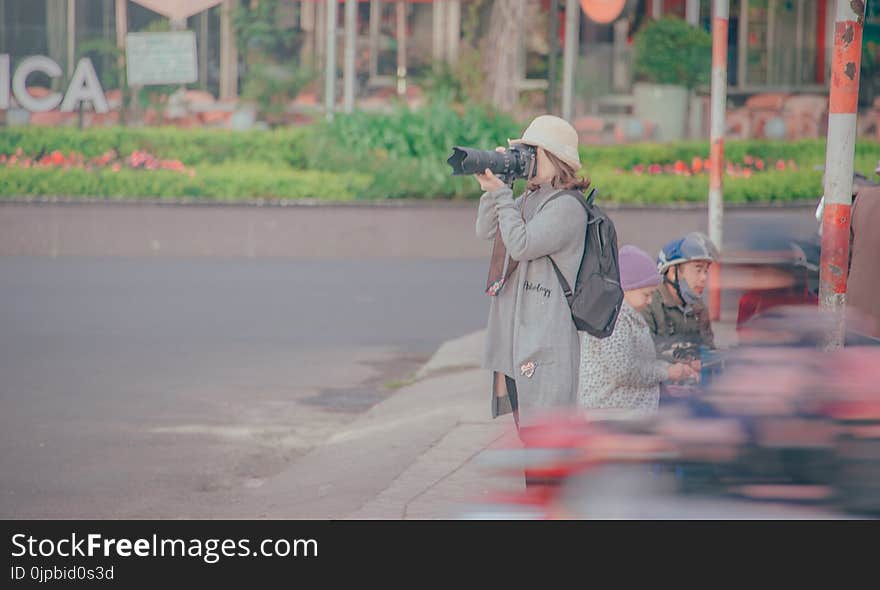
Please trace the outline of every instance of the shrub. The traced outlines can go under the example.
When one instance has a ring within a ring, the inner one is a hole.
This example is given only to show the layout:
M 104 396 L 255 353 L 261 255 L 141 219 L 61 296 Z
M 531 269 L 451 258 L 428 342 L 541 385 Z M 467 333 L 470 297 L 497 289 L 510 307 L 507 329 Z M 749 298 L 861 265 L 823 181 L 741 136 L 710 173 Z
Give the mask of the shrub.
M 680 160 L 688 162 L 695 156 L 709 158 L 709 143 L 705 141 L 697 142 L 691 141 L 662 144 L 636 144 L 613 146 L 581 146 L 580 150 L 581 160 L 587 171 L 595 167 L 614 167 L 629 169 L 638 164 L 668 164 Z M 747 155 L 768 161 L 785 160 L 794 160 L 801 169 L 824 166 L 825 156 L 825 140 L 813 139 L 790 142 L 755 140 L 741 140 L 725 142 L 725 160 L 743 161 Z M 880 155 L 880 142 L 862 139 L 857 142 L 855 150 L 855 168 L 869 174 L 875 168 Z
M 708 193 L 708 175 L 689 176 L 677 176 L 620 174 L 607 167 L 596 171 L 592 178 L 594 186 L 599 189 L 601 200 L 608 202 L 638 204 L 662 204 L 706 202 Z M 786 202 L 802 200 L 818 201 L 822 191 L 821 184 L 822 172 L 813 170 L 775 171 L 762 173 L 749 178 L 735 178 L 724 176 L 724 202 L 729 203 L 762 202 Z
M 519 136 L 523 128 L 511 117 L 482 107 L 471 106 L 459 111 L 442 102 L 435 102 L 418 111 L 401 107 L 388 114 L 357 113 L 336 116 L 332 122 L 319 125 L 312 135 L 314 143 L 307 155 L 309 167 L 338 172 L 357 171 L 371 175 L 375 180 L 365 193 L 364 198 L 428 197 L 463 197 L 471 193 L 476 184 L 472 178 L 453 177 L 446 162 L 453 146 L 460 145 L 488 149 L 507 144 L 507 139 Z
M 645 81 L 661 84 L 674 84 L 691 88 L 708 83 L 710 78 L 712 47 L 711 35 L 701 28 L 695 27 L 676 17 L 666 17 L 650 21 L 636 33 L 634 40 L 634 69 L 637 76 Z
M 111 170 L 89 171 L 81 169 L 28 169 L 14 168 L 4 169 L 0 193 L 4 197 L 30 195 L 102 197 L 117 198 L 196 197 L 219 200 L 261 198 L 295 199 L 306 198 L 342 201 L 354 200 L 370 182 L 370 177 L 354 174 L 342 176 L 314 171 L 280 170 L 265 164 L 233 164 L 225 166 L 202 167 L 194 178 L 171 171 Z
M 404 198 L 478 198 L 481 191 L 472 177 L 453 177 L 446 161 L 454 144 L 490 149 L 520 135 L 524 125 L 505 115 L 476 107 L 459 110 L 439 102 L 417 112 L 403 107 L 389 114 L 357 113 L 337 116 L 332 123 L 321 123 L 308 128 L 288 128 L 269 131 L 185 130 L 170 128 L 99 128 L 87 129 L 24 127 L 0 128 L 0 153 L 12 153 L 19 147 L 30 156 L 54 151 L 79 152 L 88 160 L 113 149 L 124 155 L 145 150 L 161 159 L 178 160 L 198 173 L 195 178 L 167 180 L 165 174 L 148 178 L 137 170 L 88 176 L 49 174 L 41 176 L 33 171 L 0 168 L 0 194 L 66 194 L 104 196 L 192 196 L 226 198 L 271 197 L 293 198 L 307 196 L 371 199 Z M 700 142 L 581 147 L 582 173 L 592 178 L 604 200 L 628 203 L 702 202 L 708 193 L 706 174 L 690 177 L 620 174 L 615 169 L 630 170 L 637 165 L 689 162 L 696 156 L 709 158 L 709 142 Z M 821 180 L 825 157 L 825 140 L 781 141 L 729 141 L 725 145 L 725 159 L 743 163 L 747 155 L 774 163 L 778 159 L 797 162 L 799 171 L 768 170 L 749 178 L 724 177 L 725 201 L 732 202 L 813 199 L 822 193 Z M 855 149 L 855 170 L 870 175 L 880 159 L 880 142 L 859 139 Z
M 135 128 L 115 127 L 86 129 L 38 127 L 8 127 L 0 129 L 0 153 L 13 153 L 19 146 L 28 155 L 59 150 L 65 153 L 78 152 L 87 158 L 95 157 L 113 149 L 121 153 L 130 153 L 136 150 L 147 151 L 163 159 L 178 159 L 188 166 L 235 161 L 252 161 L 304 168 L 308 146 L 308 130 L 301 128 L 289 128 L 270 131 L 237 132 L 228 130 L 160 128 Z

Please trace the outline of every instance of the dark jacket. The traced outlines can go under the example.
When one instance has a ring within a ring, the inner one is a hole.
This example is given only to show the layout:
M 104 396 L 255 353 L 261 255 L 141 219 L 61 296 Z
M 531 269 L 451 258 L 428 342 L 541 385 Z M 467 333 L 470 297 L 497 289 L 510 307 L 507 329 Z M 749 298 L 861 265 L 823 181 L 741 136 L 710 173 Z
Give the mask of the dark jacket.
M 663 283 L 653 295 L 650 304 L 642 311 L 653 336 L 658 355 L 667 360 L 677 360 L 681 358 L 696 358 L 700 346 L 715 348 L 713 334 L 707 308 L 702 302 L 698 302 L 686 309 L 677 303 Z

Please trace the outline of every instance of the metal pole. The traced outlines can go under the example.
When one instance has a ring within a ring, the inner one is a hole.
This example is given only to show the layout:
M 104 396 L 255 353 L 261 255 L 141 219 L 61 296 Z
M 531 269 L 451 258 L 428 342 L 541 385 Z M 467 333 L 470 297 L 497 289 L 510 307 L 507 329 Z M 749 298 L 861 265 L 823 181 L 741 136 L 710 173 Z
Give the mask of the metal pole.
M 207 91 L 208 87 L 208 59 L 209 9 L 205 9 L 199 17 L 199 45 L 198 49 L 200 86 Z
M 327 35 L 326 11 L 327 3 L 321 0 L 316 0 L 316 20 L 315 49 L 315 67 L 317 71 L 323 71 L 326 67 L 326 49 L 327 43 L 326 39 Z
M 124 51 L 127 32 L 127 0 L 116 0 L 115 7 L 116 44 L 118 48 Z M 125 67 L 124 57 L 120 54 L 119 61 L 119 68 Z
M 235 98 L 238 91 L 238 54 L 233 23 L 233 13 L 237 7 L 237 0 L 225 0 L 221 6 L 220 58 L 220 100 L 227 100 Z
M 767 70 L 765 79 L 768 84 L 775 84 L 779 82 L 775 72 L 776 62 L 775 34 L 776 18 L 776 0 L 768 0 L 767 18 L 766 41 Z
M 727 56 L 729 9 L 729 0 L 714 0 L 714 8 L 712 38 L 713 44 L 712 51 L 710 133 L 710 176 L 708 200 L 709 217 L 708 221 L 709 237 L 720 251 L 722 247 L 723 237 L 723 188 L 724 142 L 727 84 Z M 719 264 L 712 264 L 709 287 L 709 310 L 711 319 L 720 319 L 721 297 Z
M 344 81 L 344 109 L 346 113 L 350 113 L 354 110 L 355 80 L 355 59 L 357 39 L 357 0 L 345 0 L 345 55 L 343 79 Z
M 406 52 L 406 4 L 401 0 L 397 0 L 396 5 L 397 59 L 397 94 L 402 97 L 406 92 L 406 77 L 407 73 Z
M 7 53 L 5 49 L 5 26 L 2 24 L 0 24 L 0 54 Z M 0 0 L 0 21 L 5 21 L 5 0 Z
M 686 21 L 693 26 L 697 26 L 699 24 L 700 8 L 700 0 L 686 0 L 686 4 L 685 8 L 686 14 Z
M 447 0 L 435 0 L 432 4 L 432 30 L 433 34 L 432 41 L 432 56 L 435 70 L 439 68 L 446 55 L 445 47 L 446 31 L 445 21 Z
M 748 70 L 747 66 L 748 52 L 749 14 L 749 0 L 741 0 L 740 5 L 740 11 L 738 24 L 739 34 L 738 42 L 737 77 L 737 86 L 740 88 L 745 88 L 747 84 L 747 74 Z
M 380 24 L 382 14 L 379 0 L 370 0 L 369 29 L 369 76 L 371 81 L 378 76 L 378 63 Z
M 562 107 L 562 118 L 571 121 L 573 112 L 572 106 L 573 102 L 573 92 L 575 63 L 578 52 L 579 37 L 580 7 L 578 0 L 566 0 L 564 52 L 563 61 L 563 84 Z
M 76 61 L 75 56 L 76 30 L 76 0 L 68 0 L 67 7 L 67 77 L 68 81 L 72 77 Z
M 548 113 L 554 113 L 556 106 L 557 80 L 557 62 L 559 39 L 558 23 L 559 9 L 559 0 L 551 0 L 548 27 L 549 46 L 548 57 L 548 84 L 546 98 L 546 109 Z
M 337 0 L 326 0 L 326 39 L 325 62 L 325 116 L 328 121 L 332 120 L 334 112 L 335 100 L 336 68 L 337 6 Z
M 450 64 L 456 64 L 458 60 L 461 30 L 461 4 L 460 0 L 450 0 L 447 4 L 446 24 L 447 28 L 447 37 L 446 42 L 447 58 Z
M 859 85 L 859 80 L 865 4 L 859 0 L 837 0 L 834 33 L 824 185 L 825 202 L 822 221 L 822 237 L 819 298 L 821 307 L 834 315 L 836 320 L 826 336 L 825 346 L 828 351 L 844 346 L 845 334 L 844 318 L 849 252 L 850 212 L 852 201 L 853 165 Z
M 796 29 L 795 52 L 795 84 L 799 85 L 804 82 L 803 69 L 803 65 L 804 11 L 804 0 L 797 0 Z

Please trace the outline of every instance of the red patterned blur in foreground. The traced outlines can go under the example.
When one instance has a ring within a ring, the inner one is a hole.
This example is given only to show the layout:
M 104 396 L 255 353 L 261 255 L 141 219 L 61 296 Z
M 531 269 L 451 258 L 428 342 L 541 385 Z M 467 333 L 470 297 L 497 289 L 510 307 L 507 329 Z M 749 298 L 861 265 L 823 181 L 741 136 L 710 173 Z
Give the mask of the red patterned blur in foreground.
M 798 518 L 880 517 L 880 346 L 867 340 L 830 353 L 816 348 L 814 335 L 822 334 L 827 320 L 818 309 L 804 306 L 778 310 L 746 344 L 727 350 L 712 377 L 694 386 L 685 387 L 661 403 L 660 412 L 654 417 L 635 420 L 591 420 L 589 415 L 551 414 L 520 433 L 523 443 L 497 446 L 485 454 L 485 465 L 496 472 L 514 475 L 525 473 L 544 484 L 491 495 L 481 504 L 477 518 L 751 518 L 786 514 Z

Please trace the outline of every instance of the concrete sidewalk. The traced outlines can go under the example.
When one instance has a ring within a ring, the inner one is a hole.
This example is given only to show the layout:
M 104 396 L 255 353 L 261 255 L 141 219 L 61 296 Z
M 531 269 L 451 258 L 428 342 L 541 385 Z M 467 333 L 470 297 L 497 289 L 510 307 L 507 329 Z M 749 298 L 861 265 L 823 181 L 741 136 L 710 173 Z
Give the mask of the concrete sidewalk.
M 493 445 L 519 445 L 511 415 L 492 420 L 490 416 L 487 372 L 479 367 L 486 332 L 480 331 L 444 344 L 416 375 L 416 381 L 377 405 L 262 487 L 250 491 L 240 507 L 246 518 L 292 519 L 443 519 L 464 517 L 490 493 L 523 488 L 523 476 L 504 476 L 488 470 L 479 463 L 478 454 Z M 715 326 L 716 340 L 723 346 L 729 345 L 734 337 L 732 325 L 718 322 Z
M 523 487 L 522 477 L 508 479 L 485 471 L 474 458 L 492 444 L 518 441 L 510 415 L 492 421 L 489 413 L 488 376 L 479 366 L 484 338 L 482 331 L 445 343 L 416 376 L 416 381 L 377 405 L 262 487 L 250 492 L 240 507 L 247 518 L 294 519 L 427 519 L 462 517 L 467 506 L 479 501 L 492 490 Z

